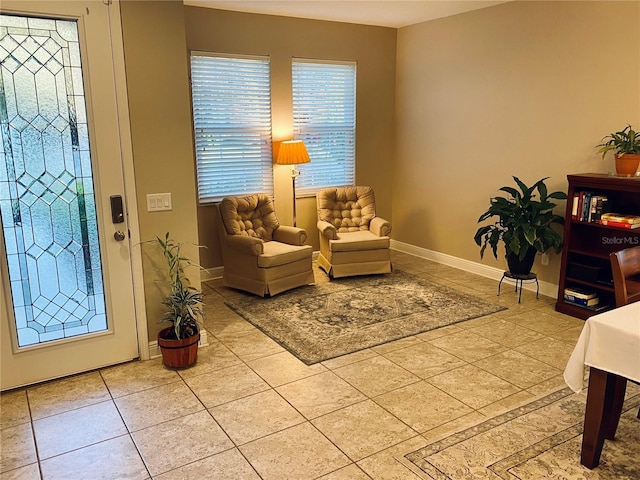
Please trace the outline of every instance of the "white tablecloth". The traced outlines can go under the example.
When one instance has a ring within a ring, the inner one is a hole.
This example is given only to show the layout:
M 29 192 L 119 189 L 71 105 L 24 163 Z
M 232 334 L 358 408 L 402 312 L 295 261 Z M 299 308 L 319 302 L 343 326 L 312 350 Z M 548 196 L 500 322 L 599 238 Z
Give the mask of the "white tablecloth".
M 594 367 L 635 381 L 640 382 L 640 301 L 590 317 L 586 322 L 564 372 L 564 378 L 568 386 L 577 393 L 584 388 L 584 365 Z

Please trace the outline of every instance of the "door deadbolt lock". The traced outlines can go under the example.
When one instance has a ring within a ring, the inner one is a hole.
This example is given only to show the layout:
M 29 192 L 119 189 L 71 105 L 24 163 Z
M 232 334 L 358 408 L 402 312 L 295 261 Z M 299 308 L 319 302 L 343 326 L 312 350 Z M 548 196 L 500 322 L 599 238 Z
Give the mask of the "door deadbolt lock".
M 126 238 L 125 234 L 121 231 L 118 231 L 114 232 L 114 239 L 119 242 L 124 240 Z

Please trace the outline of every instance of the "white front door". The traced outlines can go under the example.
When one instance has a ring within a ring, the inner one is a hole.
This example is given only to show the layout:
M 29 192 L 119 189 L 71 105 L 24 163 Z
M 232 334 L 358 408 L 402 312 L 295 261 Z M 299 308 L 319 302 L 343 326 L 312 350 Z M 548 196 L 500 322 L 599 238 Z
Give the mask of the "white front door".
M 123 47 L 112 41 L 113 28 L 120 28 L 119 10 L 111 2 L 93 1 L 16 2 L 3 0 L 0 6 L 0 112 L 2 143 L 0 163 L 0 281 L 1 388 L 6 389 L 59 377 L 133 359 L 139 356 L 135 314 L 130 242 L 128 232 L 119 115 L 113 49 Z M 117 219 L 119 198 L 125 210 Z

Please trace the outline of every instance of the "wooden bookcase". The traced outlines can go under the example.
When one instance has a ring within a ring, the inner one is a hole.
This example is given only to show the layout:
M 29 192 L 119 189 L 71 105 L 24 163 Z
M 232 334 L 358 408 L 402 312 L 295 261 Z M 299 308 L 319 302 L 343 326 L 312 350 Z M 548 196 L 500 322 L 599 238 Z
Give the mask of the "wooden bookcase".
M 615 306 L 615 301 L 609 256 L 611 252 L 640 245 L 640 229 L 626 229 L 606 226 L 593 222 L 588 222 L 572 219 L 572 209 L 575 195 L 581 192 L 590 192 L 596 195 L 605 195 L 610 201 L 610 211 L 626 214 L 640 215 L 640 177 L 620 177 L 604 174 L 576 174 L 567 176 L 569 186 L 568 188 L 564 230 L 564 239 L 556 310 L 578 318 L 585 319 L 595 314 L 594 311 L 564 302 L 564 288 L 569 287 L 578 287 L 596 291 L 600 299 L 600 304 Z

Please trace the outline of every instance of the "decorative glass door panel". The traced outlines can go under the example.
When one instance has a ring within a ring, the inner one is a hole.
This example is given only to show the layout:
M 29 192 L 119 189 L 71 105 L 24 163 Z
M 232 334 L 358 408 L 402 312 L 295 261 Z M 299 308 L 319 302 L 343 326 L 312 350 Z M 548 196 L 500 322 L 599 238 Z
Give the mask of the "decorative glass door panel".
M 0 114 L 3 160 L 0 165 L 0 207 L 19 348 L 107 329 L 90 152 L 77 21 L 0 15 Z
M 118 0 L 40 1 L 0 0 L 0 133 L 2 143 L 0 165 L 0 389 L 9 389 L 130 360 L 139 357 L 130 239 L 120 231 L 129 231 L 124 181 L 133 170 L 131 165 L 123 46 Z M 124 209 L 116 224 L 109 208 L 112 195 L 121 198 Z M 144 322 L 141 327 L 141 338 L 147 337 Z

